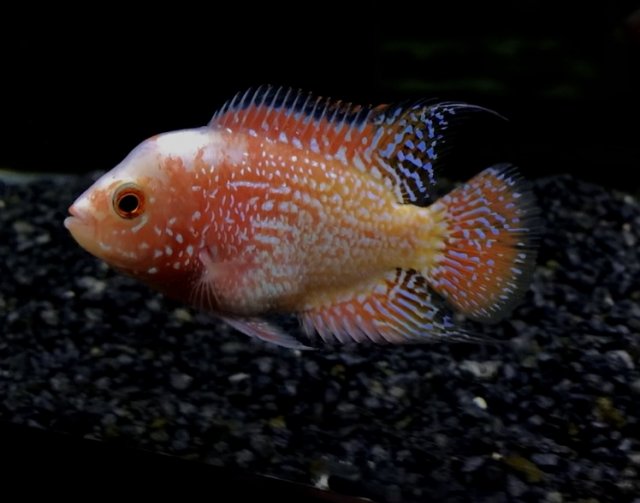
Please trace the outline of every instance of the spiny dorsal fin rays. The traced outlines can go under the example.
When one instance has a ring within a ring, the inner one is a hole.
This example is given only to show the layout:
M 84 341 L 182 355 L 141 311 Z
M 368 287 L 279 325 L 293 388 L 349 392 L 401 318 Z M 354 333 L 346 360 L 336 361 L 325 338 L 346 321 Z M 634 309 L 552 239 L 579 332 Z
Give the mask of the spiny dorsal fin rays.
M 350 163 L 357 152 L 367 143 L 373 127 L 368 120 L 373 109 L 323 97 L 290 88 L 276 88 L 269 86 L 263 86 L 237 95 L 214 115 L 210 123 L 210 127 L 222 127 L 237 131 L 242 130 L 252 135 L 290 144 L 297 148 L 304 149 L 330 157 L 334 156 L 343 162 Z M 363 163 L 358 164 L 363 171 L 368 169 Z
M 267 99 L 267 94 L 265 93 L 262 98 L 262 102 L 261 102 L 260 106 L 264 108 L 264 114 L 262 122 L 261 127 L 266 130 L 269 126 L 269 115 L 273 112 L 280 89 L 279 87 L 275 92 L 271 99 Z
M 290 88 L 266 86 L 261 86 L 235 95 L 233 99 L 226 103 L 213 117 L 209 124 L 211 126 L 222 126 L 231 127 L 235 126 L 250 127 L 256 124 L 258 118 L 270 120 L 270 126 L 278 126 L 278 111 L 287 119 L 294 117 L 296 122 L 300 121 L 304 124 L 310 123 L 310 119 L 314 119 L 318 127 L 327 126 L 333 126 L 338 130 L 342 121 L 352 123 L 355 119 L 360 123 L 366 122 L 367 117 L 360 117 L 358 112 L 364 107 L 355 107 L 350 103 L 346 103 Z M 333 115 L 325 125 L 324 120 L 331 111 Z M 271 114 L 276 111 L 276 115 Z

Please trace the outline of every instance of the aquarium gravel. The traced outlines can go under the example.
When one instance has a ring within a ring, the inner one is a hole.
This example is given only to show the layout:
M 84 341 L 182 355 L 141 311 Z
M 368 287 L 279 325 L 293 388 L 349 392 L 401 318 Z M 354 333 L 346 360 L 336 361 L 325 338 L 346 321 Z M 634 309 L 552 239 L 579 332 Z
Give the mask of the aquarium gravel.
M 640 205 L 635 198 L 563 175 L 534 181 L 545 226 L 537 268 L 525 300 L 506 321 L 482 329 L 500 342 L 481 344 L 447 344 L 396 347 L 340 346 L 300 353 L 252 340 L 210 317 L 164 298 L 138 283 L 111 270 L 79 248 L 62 225 L 68 206 L 95 177 L 42 178 L 23 183 L 5 179 L 0 189 L 0 420 L 172 455 L 209 464 L 235 468 L 333 488 L 385 502 L 455 501 L 637 502 L 640 494 Z

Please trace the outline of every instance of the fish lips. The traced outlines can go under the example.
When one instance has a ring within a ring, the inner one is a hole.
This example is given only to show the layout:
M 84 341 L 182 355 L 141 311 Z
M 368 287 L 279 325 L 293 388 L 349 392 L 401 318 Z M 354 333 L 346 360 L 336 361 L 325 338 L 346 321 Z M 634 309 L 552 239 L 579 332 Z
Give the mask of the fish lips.
M 74 204 L 69 209 L 70 216 L 66 217 L 64 221 L 64 225 L 78 243 L 86 250 L 91 252 L 96 246 L 96 220 L 90 215 L 82 211 Z

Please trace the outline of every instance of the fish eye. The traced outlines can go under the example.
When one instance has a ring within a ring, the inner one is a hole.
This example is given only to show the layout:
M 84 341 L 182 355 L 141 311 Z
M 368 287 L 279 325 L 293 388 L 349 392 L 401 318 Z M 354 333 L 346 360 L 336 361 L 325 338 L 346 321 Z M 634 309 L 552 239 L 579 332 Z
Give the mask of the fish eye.
M 115 211 L 121 218 L 130 219 L 137 217 L 144 211 L 144 204 L 145 202 L 144 195 L 140 188 L 133 184 L 125 184 L 117 189 L 113 198 L 113 207 Z

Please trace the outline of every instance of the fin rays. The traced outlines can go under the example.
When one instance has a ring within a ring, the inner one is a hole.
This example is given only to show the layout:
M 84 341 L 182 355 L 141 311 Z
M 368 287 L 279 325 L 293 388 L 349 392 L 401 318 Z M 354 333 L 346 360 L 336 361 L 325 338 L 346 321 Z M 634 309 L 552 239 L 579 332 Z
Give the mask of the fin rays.
M 424 342 L 432 342 L 440 339 L 453 340 L 468 340 L 465 331 L 455 326 L 447 308 L 430 292 L 425 279 L 415 271 L 398 269 L 386 275 L 377 283 L 368 287 L 368 291 L 338 299 L 332 303 L 315 306 L 303 312 L 301 318 L 303 330 L 310 336 L 317 334 L 323 341 L 344 343 L 348 341 L 398 344 Z
M 455 308 L 475 320 L 489 322 L 499 320 L 519 301 L 535 264 L 536 255 L 535 246 L 540 226 L 537 209 L 534 204 L 532 194 L 513 168 L 507 165 L 498 165 L 487 169 L 434 204 L 434 213 L 443 214 L 448 226 L 443 254 L 437 266 L 425 273 L 435 290 L 440 294 Z

